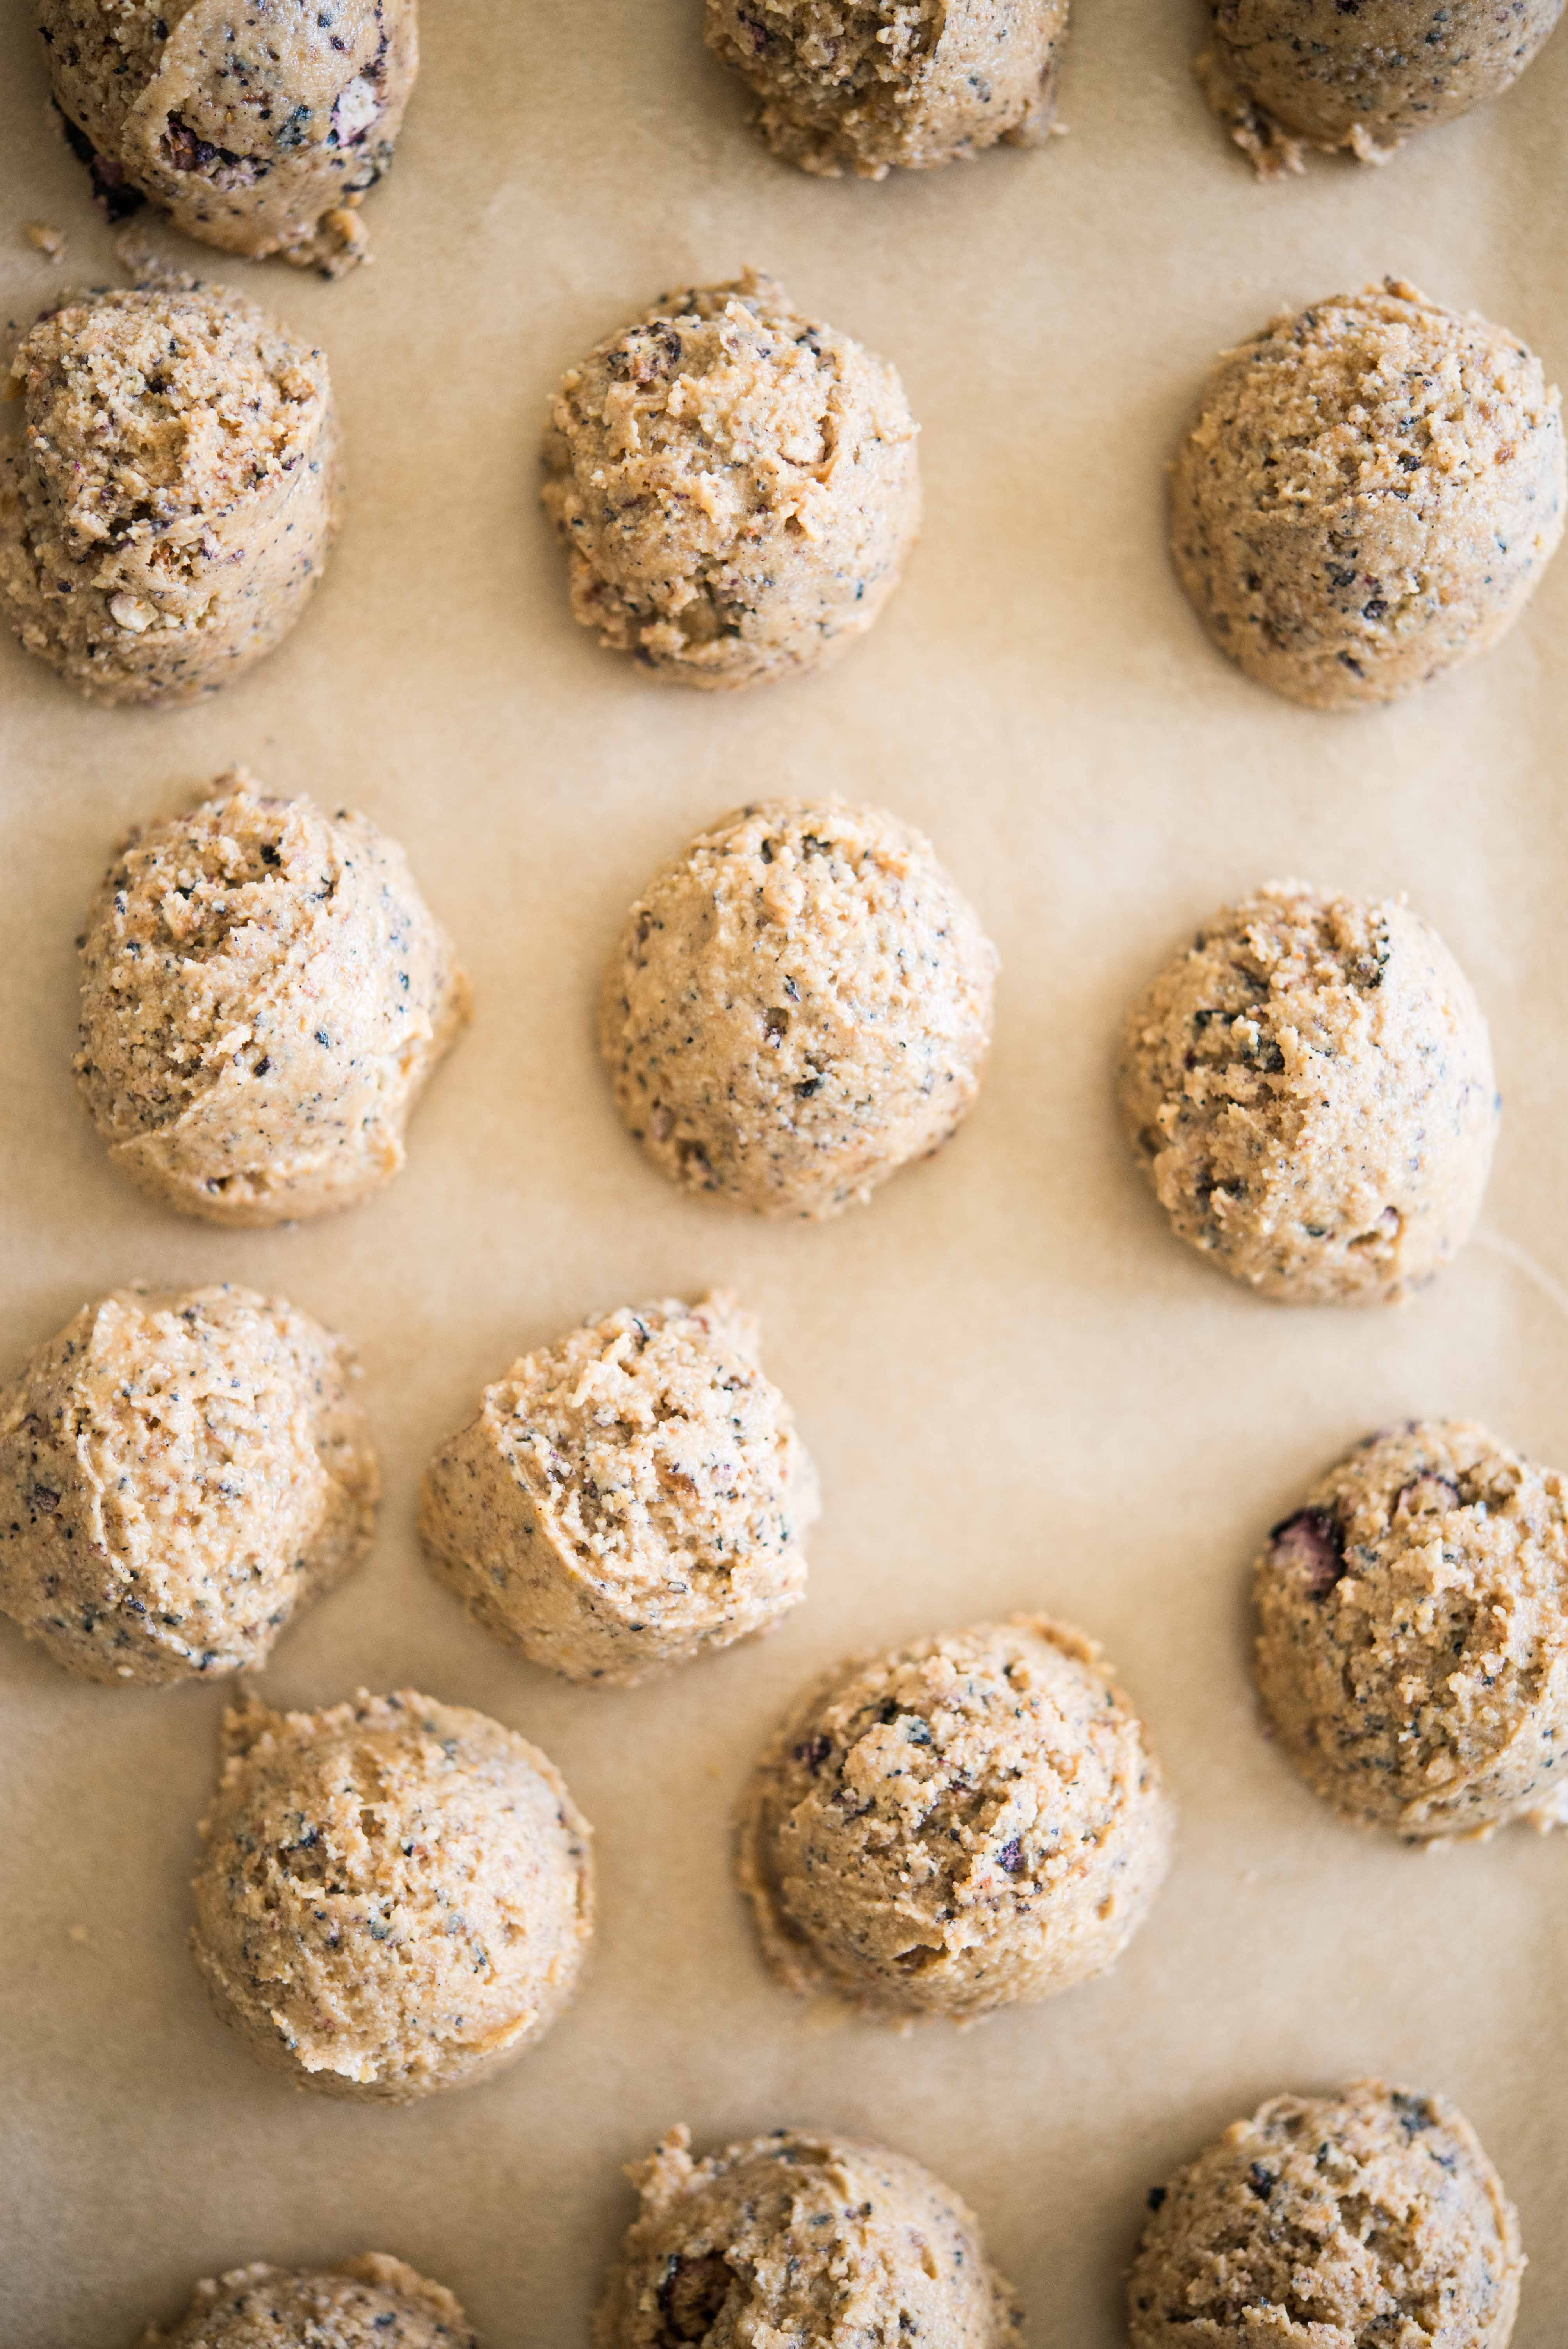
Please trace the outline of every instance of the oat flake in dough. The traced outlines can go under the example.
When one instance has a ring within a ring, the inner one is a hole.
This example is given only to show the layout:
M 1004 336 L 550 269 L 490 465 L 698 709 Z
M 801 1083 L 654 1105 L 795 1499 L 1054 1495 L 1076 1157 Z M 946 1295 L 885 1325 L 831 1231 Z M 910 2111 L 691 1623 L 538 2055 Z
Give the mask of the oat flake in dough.
M 395 2257 L 368 2252 L 324 2271 L 292 2271 L 259 2262 L 198 2283 L 189 2310 L 170 2331 L 149 2327 L 139 2349 L 478 2349 L 478 2343 L 455 2296 Z

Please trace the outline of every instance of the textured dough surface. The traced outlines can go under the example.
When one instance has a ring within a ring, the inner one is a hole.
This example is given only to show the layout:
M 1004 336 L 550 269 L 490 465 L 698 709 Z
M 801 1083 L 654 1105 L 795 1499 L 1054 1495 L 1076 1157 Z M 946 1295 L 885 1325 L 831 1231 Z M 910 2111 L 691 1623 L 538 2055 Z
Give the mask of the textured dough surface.
M 833 327 L 803 316 L 776 282 L 749 270 L 738 281 L 662 295 L 642 319 L 605 339 L 563 378 L 545 439 L 543 505 L 568 552 L 572 611 L 606 647 L 631 653 L 656 677 L 709 688 L 731 688 L 799 673 L 835 657 L 872 625 L 897 582 L 920 529 L 921 496 L 914 424 L 896 370 Z
M 217 2010 L 261 2062 L 324 2094 L 400 2103 L 473 2082 L 512 2061 L 549 2029 L 573 1992 L 593 1929 L 590 1832 L 550 1761 L 524 1739 L 485 1715 L 404 1691 L 311 1713 L 279 1713 L 250 1700 L 225 1714 L 223 1766 L 196 1878 L 192 1949 Z
M 1394 1303 L 1436 1273 L 1470 1234 L 1480 1207 L 1497 1130 L 1498 1106 L 1487 1027 L 1470 986 L 1439 937 L 1398 899 L 1367 904 L 1287 881 L 1216 913 L 1132 1009 L 1124 1026 L 1118 1085 L 1132 1150 L 1179 1236 L 1232 1277 L 1283 1302 Z
M 197 2284 L 190 2309 L 170 2333 L 151 2325 L 144 2335 L 139 2349 L 477 2349 L 477 2342 L 457 2301 L 448 2290 L 421 2277 L 406 2263 L 384 2254 L 367 2253 L 324 2272 L 297 2272 L 258 2262 Z
M 1504 2349 L 1513 2328 L 1523 2264 L 1517 2220 L 1501 2180 L 1465 2116 L 1447 2101 L 1364 2080 L 1326 2097 L 1279 2095 L 1229 2128 L 1159 2192 L 1129 2280 L 1130 2349 Z
M 755 96 L 757 125 L 772 152 L 807 171 L 837 178 L 846 170 L 879 181 L 892 166 L 925 170 L 974 155 L 995 143 L 1035 144 L 1050 130 L 1069 21 L 1066 0 L 707 0 L 706 39 L 719 57 L 742 74 Z
M 1140 1723 L 1094 1643 L 1047 1619 L 1018 1616 L 839 1666 L 813 1685 L 775 1733 L 756 1768 L 741 1810 L 738 1866 L 769 1964 L 797 1992 L 828 1991 L 890 2015 L 981 2016 L 1001 2006 L 1049 1997 L 1109 1968 L 1144 1920 L 1169 1866 L 1174 1814 Z
M 1277 318 L 1218 363 L 1176 460 L 1172 481 L 1172 550 L 1180 581 L 1212 638 L 1252 678 L 1296 701 L 1325 709 L 1393 700 L 1497 643 L 1520 616 L 1562 535 L 1566 481 L 1559 398 L 1533 353 L 1499 326 L 1442 309 L 1403 281 L 1392 279 Z
M 113 215 L 124 212 L 139 193 L 167 212 L 186 234 L 254 259 L 274 254 L 336 276 L 361 258 L 367 240 L 356 207 L 387 169 L 418 67 L 416 0 L 35 0 L 57 102 L 89 152 L 92 177 Z
M 352 1350 L 293 1306 L 227 1286 L 169 1294 L 119 1290 L 87 1306 L 37 1352 L 0 1400 L 0 1608 L 67 1670 L 94 1680 L 160 1682 L 259 1667 L 296 1609 L 336 1584 L 358 1564 L 370 1542 L 380 1482 L 365 1414 L 348 1392 Z
M 189 700 L 231 682 L 283 640 L 320 579 L 335 533 L 338 501 L 337 429 L 326 358 L 227 288 L 191 285 L 94 293 L 47 315 L 24 336 L 11 362 L 9 391 L 20 401 L 21 437 L 0 444 L 0 595 L 7 621 L 26 647 L 95 700 L 156 704 Z
M 923 2349 L 1018 2349 L 1020 2316 L 1012 2290 L 988 2262 L 976 2220 L 953 2191 L 916 2162 L 873 2145 L 804 2131 L 779 2130 L 692 2161 L 687 2130 L 680 2127 L 629 2173 L 639 2190 L 641 2211 L 627 2234 L 595 2319 L 595 2349 L 675 2349 L 675 2344 L 810 2344 L 810 2349 L 858 2349 L 913 2340 Z
M 620 1309 L 521 1360 L 483 1394 L 478 1417 L 436 1454 L 420 1489 L 419 1528 L 438 1571 L 484 1628 L 568 1680 L 631 1685 L 661 1670 L 768 1629 L 805 1596 L 807 1565 L 800 1541 L 820 1511 L 816 1475 L 784 1398 L 761 1371 L 758 1326 L 726 1291 L 688 1305 L 670 1299 Z
M 938 1150 L 973 1107 L 990 1040 L 997 957 L 978 920 L 920 833 L 885 812 L 828 801 L 761 802 L 728 817 L 658 869 L 630 913 L 603 983 L 600 1039 L 623 1119 L 661 1171 L 684 1189 L 712 1193 L 768 1216 L 823 1217 L 860 1200 L 901 1165 Z
M 1318 1481 L 1301 1507 L 1274 1529 L 1254 1568 L 1257 1683 L 1283 1748 L 1313 1789 L 1350 1819 L 1425 1837 L 1480 1833 L 1523 1815 L 1549 1826 L 1568 1794 L 1568 1526 L 1561 1476 L 1530 1464 L 1473 1423 L 1429 1421 L 1375 1434 Z
M 350 1205 L 388 1182 L 403 1165 L 405 1124 L 423 1086 L 470 1012 L 469 984 L 414 882 L 402 851 L 366 818 L 341 808 L 330 817 L 306 798 L 273 798 L 245 774 L 221 776 L 193 811 L 132 833 L 98 887 L 82 937 L 77 1085 L 116 1164 L 166 1204 L 211 1222 L 245 1226 L 313 1216 Z

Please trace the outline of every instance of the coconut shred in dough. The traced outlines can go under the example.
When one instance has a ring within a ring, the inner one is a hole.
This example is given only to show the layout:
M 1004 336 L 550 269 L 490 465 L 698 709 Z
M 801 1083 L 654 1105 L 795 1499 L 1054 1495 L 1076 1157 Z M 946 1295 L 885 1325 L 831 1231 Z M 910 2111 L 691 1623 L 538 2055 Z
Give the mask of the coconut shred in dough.
M 478 2343 L 455 2296 L 394 2257 L 369 2252 L 325 2271 L 294 2272 L 259 2262 L 198 2283 L 186 2314 L 168 2333 L 150 2325 L 139 2349 L 478 2349 Z
M 1558 392 L 1546 385 L 1539 359 L 1517 337 L 1480 317 L 1445 310 L 1400 280 L 1281 316 L 1218 364 L 1176 460 L 1172 481 L 1172 550 L 1181 583 L 1214 642 L 1256 680 L 1306 706 L 1338 709 L 1394 699 L 1496 644 L 1520 616 L 1562 535 L 1567 486 Z
M 419 1528 L 440 1573 L 484 1628 L 569 1680 L 631 1685 L 663 1669 L 769 1629 L 804 1596 L 807 1568 L 801 1540 L 820 1512 L 817 1479 L 785 1400 L 760 1371 L 758 1327 L 726 1292 L 688 1306 L 672 1299 L 619 1310 L 516 1362 L 505 1379 L 485 1390 L 479 1414 L 429 1464 L 420 1495 Z
M 411 876 L 401 849 L 365 818 L 342 808 L 330 817 L 306 798 L 273 798 L 242 772 L 220 777 L 192 812 L 132 833 L 101 883 L 80 942 L 82 971 L 77 1083 L 116 1165 L 168 1205 L 208 1221 L 249 1226 L 316 1216 L 353 1204 L 389 1181 L 403 1165 L 406 1121 L 425 1083 L 470 1011 L 469 984 Z
M 923 170 L 969 157 L 999 141 L 1026 146 L 1043 140 L 1054 123 L 1057 79 L 1068 35 L 1068 0 L 707 0 L 706 38 L 717 56 L 741 74 L 755 94 L 757 124 L 772 152 L 808 171 L 837 177 L 846 169 L 878 181 L 893 166 Z
M 220 1675 L 261 1665 L 296 1609 L 347 1576 L 369 1547 L 379 1481 L 365 1415 L 346 1390 L 355 1361 L 350 1348 L 292 1306 L 227 1286 L 168 1295 L 119 1290 L 82 1309 L 0 1396 L 0 1608 L 67 1669 L 95 1681 L 163 1682 Z
M 1328 2096 L 1277 2095 L 1228 2130 L 1150 2198 L 1152 2209 L 1129 2281 L 1130 2349 L 1505 2349 L 1514 2325 L 1523 2264 L 1517 2219 L 1496 2171 L 1463 2114 L 1443 2099 L 1363 2080 Z
M 1215 915 L 1134 1007 L 1124 1026 L 1118 1082 L 1132 1150 L 1179 1236 L 1233 1278 L 1286 1303 L 1397 1302 L 1439 1270 L 1473 1228 L 1490 1167 L 1499 1113 L 1486 1025 L 1470 987 L 1441 940 L 1398 899 L 1369 904 L 1283 882 Z
M 1521 1816 L 1550 1826 L 1568 1804 L 1568 1526 L 1561 1476 L 1532 1465 L 1473 1423 L 1414 1423 L 1369 1438 L 1315 1485 L 1300 1508 L 1274 1527 L 1254 1569 L 1257 1682 L 1284 1753 L 1314 1790 L 1351 1820 L 1423 1838 L 1480 1834 Z
M 837 1667 L 809 1690 L 763 1752 L 742 1806 L 738 1864 L 767 1960 L 789 1989 L 829 1992 L 891 2016 L 979 2017 L 1001 2006 L 1045 1999 L 1109 1968 L 1143 1921 L 1169 1866 L 1174 1815 L 1140 1723 L 1093 1642 L 1043 1618 L 1016 1617 Z
M 544 444 L 544 507 L 568 551 L 572 607 L 578 621 L 662 678 L 709 688 L 729 688 L 802 672 L 838 656 L 872 624 L 896 584 L 918 533 L 922 510 L 914 426 L 896 370 L 834 328 L 799 314 L 777 282 L 748 270 L 738 282 L 663 295 L 641 320 L 608 337 L 563 378 Z
M 649 2159 L 629 2170 L 641 2201 L 596 2315 L 594 2349 L 674 2349 L 680 2344 L 810 2344 L 810 2349 L 871 2349 L 871 2344 L 919 2344 L 919 2349 L 1021 2349 L 1020 2314 L 1012 2290 L 987 2261 L 976 2220 L 951 2189 L 913 2160 L 873 2145 L 790 2129 L 731 2145 L 694 2163 L 686 2128 L 676 2128 Z
M 403 1691 L 314 1713 L 278 1713 L 251 1700 L 225 1715 L 223 1766 L 213 1810 L 203 1823 L 192 1949 L 217 2010 L 261 2062 L 325 2095 L 402 2103 L 475 2081 L 513 2060 L 547 2031 L 573 1992 L 593 1926 L 590 1831 L 549 1759 L 521 1737 L 481 1713 Z
M 336 423 L 326 359 L 253 305 L 223 288 L 190 284 L 97 293 L 67 302 L 25 335 L 10 364 L 9 395 L 20 403 L 20 437 L 0 442 L 0 607 L 25 647 L 93 698 L 108 702 L 182 702 L 228 684 L 276 646 L 294 626 L 320 579 L 335 533 L 339 499 Z

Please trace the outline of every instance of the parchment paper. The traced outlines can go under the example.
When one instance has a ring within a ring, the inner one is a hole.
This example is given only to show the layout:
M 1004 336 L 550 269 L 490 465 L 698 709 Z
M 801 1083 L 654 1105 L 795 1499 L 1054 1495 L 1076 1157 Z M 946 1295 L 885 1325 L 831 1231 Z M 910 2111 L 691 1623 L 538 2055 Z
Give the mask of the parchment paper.
M 388 1489 L 373 1560 L 284 1638 L 265 1689 L 304 1704 L 410 1682 L 518 1725 L 552 1754 L 598 1831 L 603 1929 L 588 1987 L 544 2045 L 492 2085 L 399 2113 L 322 2103 L 262 2074 L 210 2014 L 184 1947 L 195 1825 L 212 1781 L 221 1692 L 82 1686 L 4 1626 L 0 2337 L 10 2349 L 120 2349 L 216 2269 L 390 2249 L 452 2286 L 492 2349 L 575 2348 L 631 2199 L 617 2168 L 683 2117 L 702 2147 L 792 2120 L 877 2136 L 925 2159 L 971 2199 L 1027 2305 L 1032 2349 L 1111 2349 L 1147 2188 L 1265 2093 L 1378 2072 L 1460 2099 L 1517 2197 L 1532 2262 L 1515 2349 L 1556 2349 L 1568 2301 L 1568 1975 L 1561 1957 L 1568 1846 L 1522 1831 L 1432 1857 L 1336 1826 L 1259 1734 L 1245 1668 L 1244 1575 L 1261 1532 L 1367 1428 L 1417 1412 L 1474 1413 L 1537 1457 L 1568 1460 L 1563 1084 L 1568 556 L 1500 652 L 1387 715 L 1313 717 L 1248 684 L 1205 645 L 1163 558 L 1161 471 L 1210 357 L 1273 312 L 1390 271 L 1505 322 L 1568 371 L 1562 145 L 1568 36 L 1505 98 L 1373 171 L 1317 161 L 1304 181 L 1261 190 L 1205 113 L 1190 73 L 1197 15 L 1170 0 L 1084 0 L 1065 81 L 1066 139 L 885 185 L 820 183 L 774 163 L 745 128 L 740 93 L 700 49 L 698 0 L 426 0 L 423 70 L 392 178 L 369 202 L 375 266 L 337 287 L 163 239 L 170 257 L 242 285 L 328 347 L 346 424 L 351 521 L 322 595 L 283 650 L 220 698 L 174 714 L 90 709 L 6 640 L 0 649 L 4 788 L 0 1351 L 7 1371 L 89 1295 L 118 1281 L 236 1279 L 287 1295 L 358 1340 Z M 758 1744 L 799 1682 L 840 1654 L 1023 1606 L 1054 1609 L 1100 1636 L 1144 1706 L 1184 1810 L 1179 1864 L 1150 1923 L 1109 1979 L 971 2032 L 896 2036 L 797 2006 L 762 1974 L 727 1871 L 727 1817 Z M 114 1175 L 73 1093 L 74 933 L 117 834 L 241 759 L 275 786 L 360 804 L 401 841 L 473 975 L 479 1017 L 417 1118 L 407 1174 L 372 1205 L 301 1229 L 222 1235 L 157 1211 Z M 926 829 L 978 904 L 1005 958 L 997 1049 L 979 1112 L 951 1150 L 827 1228 L 772 1228 L 673 1195 L 620 1132 L 590 1041 L 593 987 L 623 908 L 658 857 L 747 794 L 826 786 L 889 804 Z M 1445 1280 L 1402 1313 L 1290 1312 L 1243 1296 L 1172 1241 L 1125 1158 L 1108 1095 L 1109 1050 L 1122 1004 L 1200 916 L 1249 884 L 1291 873 L 1365 892 L 1406 889 L 1468 967 L 1491 1017 L 1507 1114 L 1482 1233 Z M 923 428 L 929 523 L 909 579 L 872 636 L 830 676 L 732 699 L 657 689 L 575 627 L 534 495 L 539 423 L 558 372 L 667 285 L 730 275 L 748 259 L 900 365 Z M 421 1464 L 514 1354 L 615 1303 L 729 1281 L 757 1310 L 826 1487 L 809 1601 L 774 1639 L 630 1696 L 571 1691 L 507 1656 L 428 1578 L 411 1526 Z M 0 31 L 0 305 L 24 319 L 65 286 L 119 274 L 80 173 L 53 133 L 22 0 Z M 26 217 L 69 232 L 59 265 L 23 243 Z

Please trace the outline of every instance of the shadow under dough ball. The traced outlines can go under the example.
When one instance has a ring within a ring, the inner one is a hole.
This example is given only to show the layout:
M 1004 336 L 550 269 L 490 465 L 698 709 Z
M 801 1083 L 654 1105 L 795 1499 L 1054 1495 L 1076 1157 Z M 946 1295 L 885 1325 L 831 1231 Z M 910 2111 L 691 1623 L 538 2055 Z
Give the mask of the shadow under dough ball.
M 1068 0 L 902 0 L 892 8 L 874 0 L 707 0 L 706 40 L 717 56 L 742 76 L 754 94 L 756 124 L 774 154 L 810 173 L 883 179 L 890 168 L 929 169 L 970 157 L 999 141 L 1024 147 L 1044 140 L 1051 129 L 1068 26 Z
M 1523 2262 L 1516 2216 L 1492 2165 L 1465 2116 L 1448 2101 L 1362 2080 L 1327 2096 L 1278 2095 L 1229 2128 L 1157 2192 L 1128 2282 L 1130 2349 L 1338 2348 L 1387 2340 L 1429 2349 L 1504 2349 L 1514 2328 Z
M 838 1666 L 810 1687 L 764 1750 L 742 1804 L 738 1857 L 740 1885 L 750 1901 L 765 1959 L 787 1987 L 799 1994 L 826 1991 L 892 2018 L 923 2014 L 973 2019 L 1006 2005 L 1043 2000 L 1107 1970 L 1143 1922 L 1170 1864 L 1174 1813 L 1140 1723 L 1098 1649 L 1073 1629 L 1022 1615 Z
M 306 798 L 272 798 L 242 771 L 217 778 L 210 796 L 188 813 L 132 833 L 100 885 L 83 933 L 77 1084 L 115 1164 L 170 1206 L 213 1223 L 252 1226 L 319 1216 L 356 1203 L 390 1180 L 404 1164 L 406 1123 L 426 1082 L 470 1013 L 469 988 L 397 846 L 364 817 L 341 808 L 330 818 Z
M 651 2158 L 629 2168 L 642 2208 L 622 2247 L 594 2322 L 594 2349 L 669 2349 L 680 2343 L 810 2343 L 813 2349 L 848 2349 L 909 2339 L 936 2349 L 1019 2349 L 1021 2316 L 1012 2289 L 989 2264 L 975 2217 L 954 2192 L 918 2163 L 877 2146 L 806 2131 L 780 2129 L 692 2161 L 686 2128 L 673 2130 Z
M 1180 1237 L 1231 1277 L 1279 1301 L 1299 1304 L 1392 1304 L 1436 1274 L 1474 1227 L 1489 1174 L 1499 1114 L 1487 1027 L 1470 986 L 1441 939 L 1398 898 L 1368 904 L 1286 881 L 1216 913 L 1135 1005 L 1123 1026 L 1118 1081 L 1123 1118 L 1135 1156 Z
M 297 2085 L 335 2096 L 402 2103 L 472 2083 L 514 2060 L 547 2031 L 573 1995 L 593 1930 L 590 1833 L 552 1763 L 525 1739 L 483 1714 L 404 1691 L 313 1713 L 275 1713 L 253 1699 L 225 1714 L 223 1766 L 196 1878 L 192 1950 L 218 2013 L 264 2066 L 290 2074 Z
M 20 399 L 21 437 L 0 446 L 0 605 L 24 646 L 93 699 L 109 703 L 184 702 L 228 684 L 282 642 L 319 581 L 335 535 L 339 501 L 338 435 L 326 359 L 250 303 L 221 287 L 191 285 L 102 292 L 68 302 L 26 334 L 11 363 L 10 391 Z
M 477 2341 L 455 2296 L 394 2257 L 369 2252 L 323 2271 L 289 2271 L 260 2261 L 197 2284 L 189 2311 L 169 2332 L 150 2325 L 139 2349 L 478 2349 Z
M 622 1118 L 663 1174 L 685 1190 L 710 1193 L 769 1216 L 827 1217 L 866 1197 L 888 1174 L 942 1147 L 974 1105 L 990 1041 L 997 959 L 995 948 L 923 836 L 886 812 L 829 801 L 761 802 L 737 812 L 658 869 L 631 911 L 603 981 L 600 1039 Z
M 1546 387 L 1540 361 L 1518 338 L 1479 316 L 1446 311 L 1398 279 L 1278 316 L 1258 335 L 1221 358 L 1172 469 L 1171 545 L 1179 580 L 1212 640 L 1253 679 L 1304 705 L 1334 710 L 1394 700 L 1496 644 L 1520 616 L 1562 536 L 1567 483 L 1558 390 Z
M 418 66 L 416 0 L 34 0 L 56 99 L 112 217 L 145 196 L 194 239 L 255 259 L 273 254 L 335 277 L 360 259 L 367 241 L 356 207 L 387 170 Z
M 776 282 L 749 270 L 736 282 L 662 295 L 643 319 L 608 337 L 562 379 L 544 443 L 544 508 L 568 551 L 572 612 L 610 648 L 630 653 L 656 678 L 707 688 L 731 688 L 804 672 L 837 657 L 872 625 L 897 583 L 918 533 L 922 510 L 915 427 L 896 370 L 832 327 L 802 316 Z
M 804 1597 L 808 1566 L 800 1541 L 820 1512 L 817 1479 L 786 1401 L 760 1371 L 758 1326 L 726 1291 L 688 1306 L 672 1299 L 624 1309 L 518 1361 L 503 1380 L 485 1389 L 478 1416 L 431 1461 L 420 1491 L 418 1526 L 437 1570 L 486 1630 L 570 1681 L 626 1685 L 769 1629 Z
M 380 1484 L 365 1414 L 348 1392 L 353 1350 L 294 1307 L 227 1285 L 168 1295 L 123 1289 L 87 1306 L 37 1353 L 0 1400 L 0 1608 L 67 1670 L 95 1681 L 160 1682 L 218 1676 L 261 1665 L 296 1609 L 335 1586 L 360 1562 L 370 1539 Z
M 1568 1816 L 1568 1521 L 1560 1475 L 1532 1464 L 1470 1422 L 1414 1423 L 1371 1437 L 1315 1485 L 1302 1507 L 1274 1527 L 1253 1571 L 1256 1681 L 1284 1752 L 1314 1791 L 1350 1821 L 1421 1838 L 1479 1835 L 1521 1816 L 1547 1827 Z

